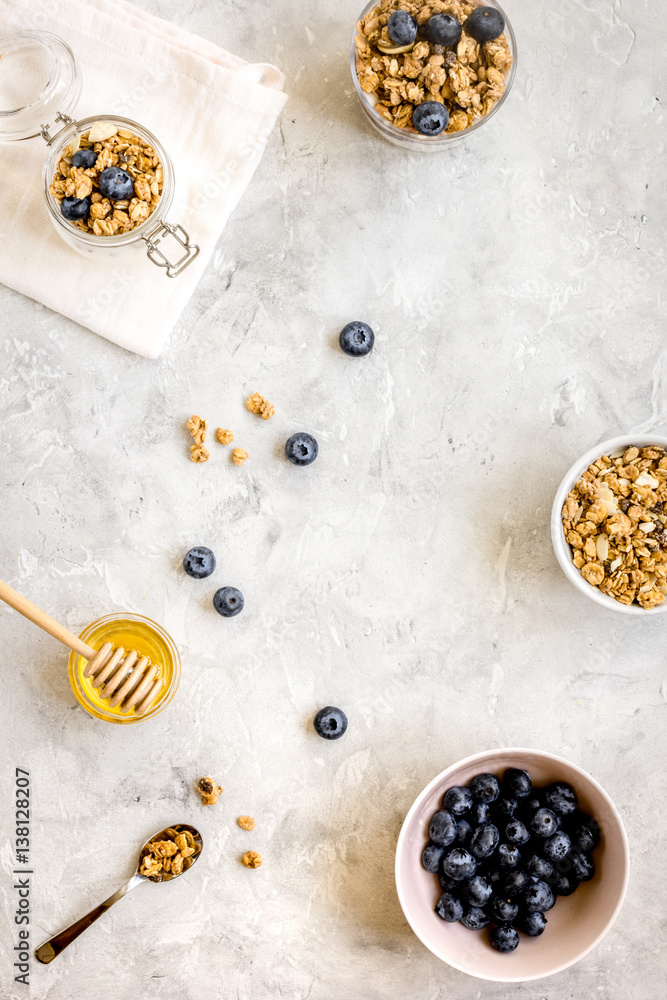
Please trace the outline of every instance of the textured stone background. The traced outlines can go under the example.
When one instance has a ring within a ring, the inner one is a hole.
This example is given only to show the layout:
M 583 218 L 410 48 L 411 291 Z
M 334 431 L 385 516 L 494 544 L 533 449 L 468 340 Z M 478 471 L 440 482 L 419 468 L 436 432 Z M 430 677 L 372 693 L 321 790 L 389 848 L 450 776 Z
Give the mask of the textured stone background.
M 88 718 L 72 699 L 60 646 L 4 607 L 0 609 L 5 713 L 12 721 L 0 734 L 5 769 L 30 766 L 34 791 L 34 944 L 108 896 L 131 874 L 136 848 L 169 820 L 192 821 L 206 837 L 205 855 L 193 874 L 170 886 L 141 886 L 49 968 L 32 967 L 33 998 L 87 1000 L 111 989 L 116 1000 L 239 998 L 461 1000 L 637 998 L 659 995 L 664 984 L 665 618 L 638 623 L 599 609 L 572 590 L 555 563 L 547 524 L 554 489 L 570 462 L 605 436 L 667 427 L 667 365 L 664 352 L 664 50 L 658 1 L 507 2 L 519 38 L 520 68 L 510 100 L 488 129 L 432 159 L 398 151 L 368 131 L 349 82 L 348 45 L 357 5 L 289 0 L 256 8 L 230 0 L 142 0 L 141 5 L 252 59 L 273 60 L 285 70 L 290 100 L 265 156 L 170 344 L 157 363 L 132 356 L 4 288 L 2 292 L 1 576 L 76 630 L 104 612 L 140 611 L 162 622 L 183 650 L 183 677 L 176 701 L 157 721 L 125 731 Z M 627 903 L 605 942 L 575 968 L 542 983 L 508 987 L 478 982 L 447 968 L 421 946 L 402 917 L 393 886 L 393 852 L 401 821 L 416 794 L 438 771 L 467 753 L 508 744 L 534 746 L 565 755 L 591 772 L 612 795 L 626 821 L 634 863 Z M 206 467 L 189 463 L 184 422 L 193 411 L 232 428 L 252 459 L 238 470 L 217 449 Z M 351 318 L 366 318 L 377 329 L 377 349 L 367 361 L 348 360 L 336 349 L 336 331 Z M 280 457 L 283 441 L 297 428 L 315 432 L 322 450 L 314 467 L 295 470 Z M 326 702 L 342 705 L 351 719 L 347 737 L 329 746 L 314 736 L 309 720 Z M 219 570 L 208 582 L 190 581 L 178 567 L 184 551 L 201 542 L 217 551 Z M 220 619 L 209 604 L 214 588 L 230 582 L 245 591 L 246 611 L 232 622 Z M 218 807 L 205 811 L 189 788 L 193 779 L 210 771 L 226 788 Z M 257 388 L 276 404 L 277 416 L 266 425 L 244 411 L 244 397 Z M 249 873 L 237 861 L 249 846 L 263 852 L 265 865 Z M 0 883 L 3 913 L 9 922 L 14 903 L 9 874 Z M 27 994 L 12 987 L 5 951 L 0 989 L 3 999 Z M 258 817 L 252 836 L 233 823 L 241 811 Z M 2 795 L 1 822 L 9 830 L 8 795 Z M 1 848 L 4 869 L 11 869 L 10 841 Z M 15 932 L 3 926 L 3 949 Z

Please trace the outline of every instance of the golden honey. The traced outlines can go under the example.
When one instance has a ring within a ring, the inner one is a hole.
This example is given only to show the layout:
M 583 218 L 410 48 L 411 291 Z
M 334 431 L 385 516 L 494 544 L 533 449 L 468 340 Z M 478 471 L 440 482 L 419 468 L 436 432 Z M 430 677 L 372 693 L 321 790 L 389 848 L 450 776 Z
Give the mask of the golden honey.
M 157 667 L 157 676 L 163 680 L 163 686 L 155 701 L 143 715 L 137 715 L 134 709 L 124 712 L 121 704 L 111 709 L 108 699 L 100 698 L 100 689 L 93 686 L 94 678 L 83 676 L 88 661 L 80 654 L 71 651 L 69 659 L 69 678 L 75 696 L 81 705 L 92 715 L 105 721 L 123 724 L 137 723 L 153 717 L 164 709 L 174 697 L 180 678 L 180 656 L 172 639 L 158 624 L 143 616 L 127 613 L 104 616 L 93 622 L 81 633 L 80 638 L 94 649 L 99 649 L 105 641 L 112 643 L 115 648 L 122 647 L 128 652 L 134 649 L 149 658 L 149 662 Z

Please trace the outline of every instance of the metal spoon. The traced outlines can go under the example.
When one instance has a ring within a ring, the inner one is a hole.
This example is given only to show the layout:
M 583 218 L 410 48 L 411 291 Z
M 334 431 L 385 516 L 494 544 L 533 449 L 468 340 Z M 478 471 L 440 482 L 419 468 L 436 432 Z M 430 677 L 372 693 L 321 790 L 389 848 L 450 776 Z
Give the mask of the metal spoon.
M 37 959 L 44 964 L 50 963 L 84 931 L 116 902 L 138 885 L 146 881 L 165 882 L 173 880 L 183 874 L 199 859 L 203 846 L 201 834 L 189 824 L 175 824 L 154 834 L 144 845 L 141 851 L 135 874 L 122 888 L 83 917 L 43 943 L 35 952 Z M 144 855 L 151 852 L 149 846 L 153 841 L 172 839 L 176 835 L 187 831 L 191 832 L 194 842 L 195 853 L 183 861 L 183 872 L 176 874 L 168 872 L 153 876 L 147 876 L 140 873 L 140 868 Z

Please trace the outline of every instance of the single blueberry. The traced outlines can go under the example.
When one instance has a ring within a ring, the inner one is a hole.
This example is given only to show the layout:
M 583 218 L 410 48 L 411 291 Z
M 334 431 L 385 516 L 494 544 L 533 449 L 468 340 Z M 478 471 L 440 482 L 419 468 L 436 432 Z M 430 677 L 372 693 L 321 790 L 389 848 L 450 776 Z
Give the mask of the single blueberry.
M 189 550 L 183 559 L 183 568 L 188 575 L 196 579 L 202 579 L 211 575 L 214 571 L 216 567 L 216 561 L 214 553 L 209 548 L 202 546 L 197 546 Z
M 424 27 L 424 32 L 428 41 L 435 45 L 453 46 L 457 44 L 462 34 L 462 27 L 459 21 L 452 16 L 447 14 L 440 13 L 434 15 L 429 18 Z
M 545 793 L 545 801 L 547 806 L 555 813 L 560 816 L 566 816 L 574 812 L 577 806 L 577 801 L 576 794 L 572 786 L 564 782 L 557 782 L 548 787 Z
M 484 929 L 489 923 L 489 918 L 483 909 L 476 907 L 470 907 L 463 915 L 459 921 L 467 928 L 474 931 Z
M 519 946 L 519 936 L 514 927 L 507 925 L 493 927 L 489 933 L 489 939 L 492 947 L 496 950 L 502 953 L 508 953 L 513 951 Z
M 513 797 L 501 797 L 492 804 L 493 815 L 501 823 L 514 817 L 518 804 L 518 800 Z
M 439 870 L 441 862 L 445 852 L 445 848 L 441 846 L 431 843 L 427 845 L 422 854 L 422 865 L 427 871 L 433 874 L 437 874 Z
M 470 820 L 474 827 L 485 823 L 489 821 L 489 806 L 485 803 L 475 802 L 470 813 Z
M 519 868 L 510 870 L 505 876 L 501 883 L 501 891 L 504 896 L 509 897 L 515 896 L 533 882 L 533 878 L 529 873 Z
M 595 866 L 593 860 L 589 855 L 579 852 L 575 852 L 570 855 L 571 871 L 572 875 L 579 881 L 587 881 L 591 879 L 595 872 Z
M 99 177 L 99 188 L 100 192 L 103 196 L 112 200 L 126 200 L 132 198 L 134 191 L 134 183 L 131 176 L 124 170 L 117 166 L 111 166 L 104 169 Z
M 505 839 L 510 843 L 521 845 L 527 843 L 530 838 L 530 834 L 524 823 L 520 820 L 516 819 L 512 819 L 507 824 L 505 828 Z
M 434 101 L 425 101 L 414 108 L 412 115 L 412 123 L 415 130 L 421 134 L 429 136 L 439 135 L 446 129 L 449 122 L 449 112 L 445 105 L 440 102 Z
M 348 720 L 346 714 L 339 708 L 332 706 L 326 706 L 318 711 L 314 718 L 313 723 L 316 732 L 323 738 L 329 740 L 334 740 L 339 738 L 344 735 L 348 725 Z
M 498 896 L 494 896 L 489 907 L 492 918 L 499 923 L 509 922 L 510 923 L 515 919 L 519 911 L 519 907 L 517 903 L 510 899 Z
M 444 920 L 448 922 L 457 922 L 463 915 L 463 906 L 457 897 L 445 891 L 441 896 L 435 907 L 435 912 Z
M 461 880 L 457 879 L 452 879 L 441 870 L 438 875 L 438 880 L 443 891 L 450 892 L 457 894 L 460 893 L 462 884 Z
M 544 838 L 548 837 L 555 833 L 559 826 L 559 822 L 558 818 L 553 811 L 545 807 L 541 807 L 536 810 L 531 817 L 528 824 L 529 828 L 536 836 Z
M 577 889 L 579 882 L 573 873 L 562 873 L 555 870 L 549 880 L 549 884 L 558 895 L 563 896 L 569 896 Z
M 578 816 L 572 828 L 571 837 L 573 848 L 581 852 L 587 853 L 593 850 L 600 838 L 600 828 L 596 821 L 593 817 L 582 815 Z
M 553 907 L 555 903 L 555 895 L 550 886 L 545 881 L 537 880 L 524 889 L 522 895 L 522 902 L 524 909 L 528 912 L 543 912 L 547 911 Z
M 369 325 L 360 321 L 352 321 L 343 328 L 339 336 L 339 344 L 342 350 L 348 355 L 352 357 L 359 357 L 367 355 L 372 351 L 374 344 L 375 336 L 373 331 Z
M 97 153 L 91 149 L 78 149 L 72 157 L 72 166 L 82 169 L 89 169 L 95 166 L 97 159 Z
M 478 859 L 483 859 L 491 856 L 498 845 L 500 839 L 500 835 L 496 825 L 489 823 L 484 823 L 477 827 L 473 834 L 470 844 L 470 852 Z
M 444 809 L 434 814 L 431 820 L 429 830 L 429 838 L 436 844 L 444 847 L 450 845 L 456 839 L 456 822 L 450 813 Z
M 525 798 L 531 793 L 532 787 L 530 775 L 528 771 L 516 768 L 508 768 L 505 772 L 503 778 L 503 786 L 510 795 L 516 798 Z
M 400 46 L 412 44 L 416 39 L 418 27 L 416 21 L 407 11 L 401 10 L 396 10 L 389 17 L 387 24 L 387 28 L 390 39 L 396 45 Z
M 79 199 L 72 197 L 65 197 L 61 202 L 60 207 L 61 213 L 66 220 L 71 221 L 75 221 L 87 217 L 90 211 L 91 201 L 89 197 Z
M 476 872 L 477 863 L 474 857 L 466 849 L 459 847 L 453 847 L 445 855 L 443 859 L 442 866 L 443 873 L 456 880 L 461 880 L 472 877 Z
M 494 775 L 487 773 L 483 773 L 475 776 L 469 784 L 473 797 L 476 801 L 489 804 L 494 801 L 499 797 L 500 791 L 500 786 L 498 780 Z
M 525 869 L 529 874 L 538 878 L 548 878 L 553 873 L 553 863 L 545 858 L 537 854 L 532 854 L 525 862 Z
M 554 862 L 564 860 L 570 852 L 571 848 L 571 841 L 569 836 L 563 830 L 559 830 L 545 840 L 542 849 L 546 858 Z
M 444 807 L 451 813 L 456 816 L 462 815 L 471 809 L 473 805 L 473 800 L 471 792 L 468 788 L 461 786 L 453 786 L 446 791 L 443 800 Z
M 542 912 L 528 912 L 520 914 L 516 922 L 517 928 L 528 935 L 534 937 L 541 935 L 546 927 L 547 921 Z
M 503 16 L 498 9 L 488 6 L 482 6 L 475 9 L 466 20 L 464 26 L 467 33 L 480 43 L 494 40 L 501 35 L 505 28 L 505 24 Z
M 491 886 L 485 878 L 479 875 L 475 875 L 464 884 L 462 892 L 469 904 L 475 907 L 483 907 L 490 899 L 493 891 Z
M 238 589 L 231 586 L 225 586 L 216 591 L 213 598 L 213 604 L 215 609 L 221 616 L 229 618 L 237 615 L 243 610 L 244 604 L 244 599 L 243 595 Z
M 516 867 L 521 859 L 521 855 L 518 847 L 513 844 L 501 843 L 497 849 L 497 856 L 499 865 L 506 868 Z
M 473 831 L 471 826 L 467 819 L 462 817 L 457 819 L 457 826 L 456 843 L 467 847 L 471 840 Z
M 285 446 L 285 454 L 289 461 L 298 466 L 306 466 L 310 464 L 317 458 L 318 452 L 318 445 L 316 439 L 308 433 L 304 432 L 297 432 L 288 439 Z

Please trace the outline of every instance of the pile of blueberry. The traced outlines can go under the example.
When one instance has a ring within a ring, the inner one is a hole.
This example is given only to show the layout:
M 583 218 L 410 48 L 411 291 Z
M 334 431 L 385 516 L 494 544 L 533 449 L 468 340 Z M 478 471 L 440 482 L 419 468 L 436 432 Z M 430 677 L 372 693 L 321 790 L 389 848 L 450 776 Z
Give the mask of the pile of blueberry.
M 520 944 L 518 930 L 534 938 L 543 932 L 547 922 L 545 915 L 555 904 L 557 896 L 571 895 L 582 881 L 592 879 L 595 870 L 591 854 L 601 835 L 596 820 L 578 810 L 575 790 L 566 782 L 557 782 L 545 788 L 534 788 L 528 771 L 509 768 L 500 782 L 494 774 L 476 774 L 467 787 L 453 786 L 444 793 L 443 808 L 432 817 L 429 829 L 430 840 L 421 857 L 424 868 L 438 877 L 443 892 L 434 910 L 446 922 L 460 922 L 470 930 L 480 930 L 490 925 L 490 944 L 500 952 L 511 952 Z

